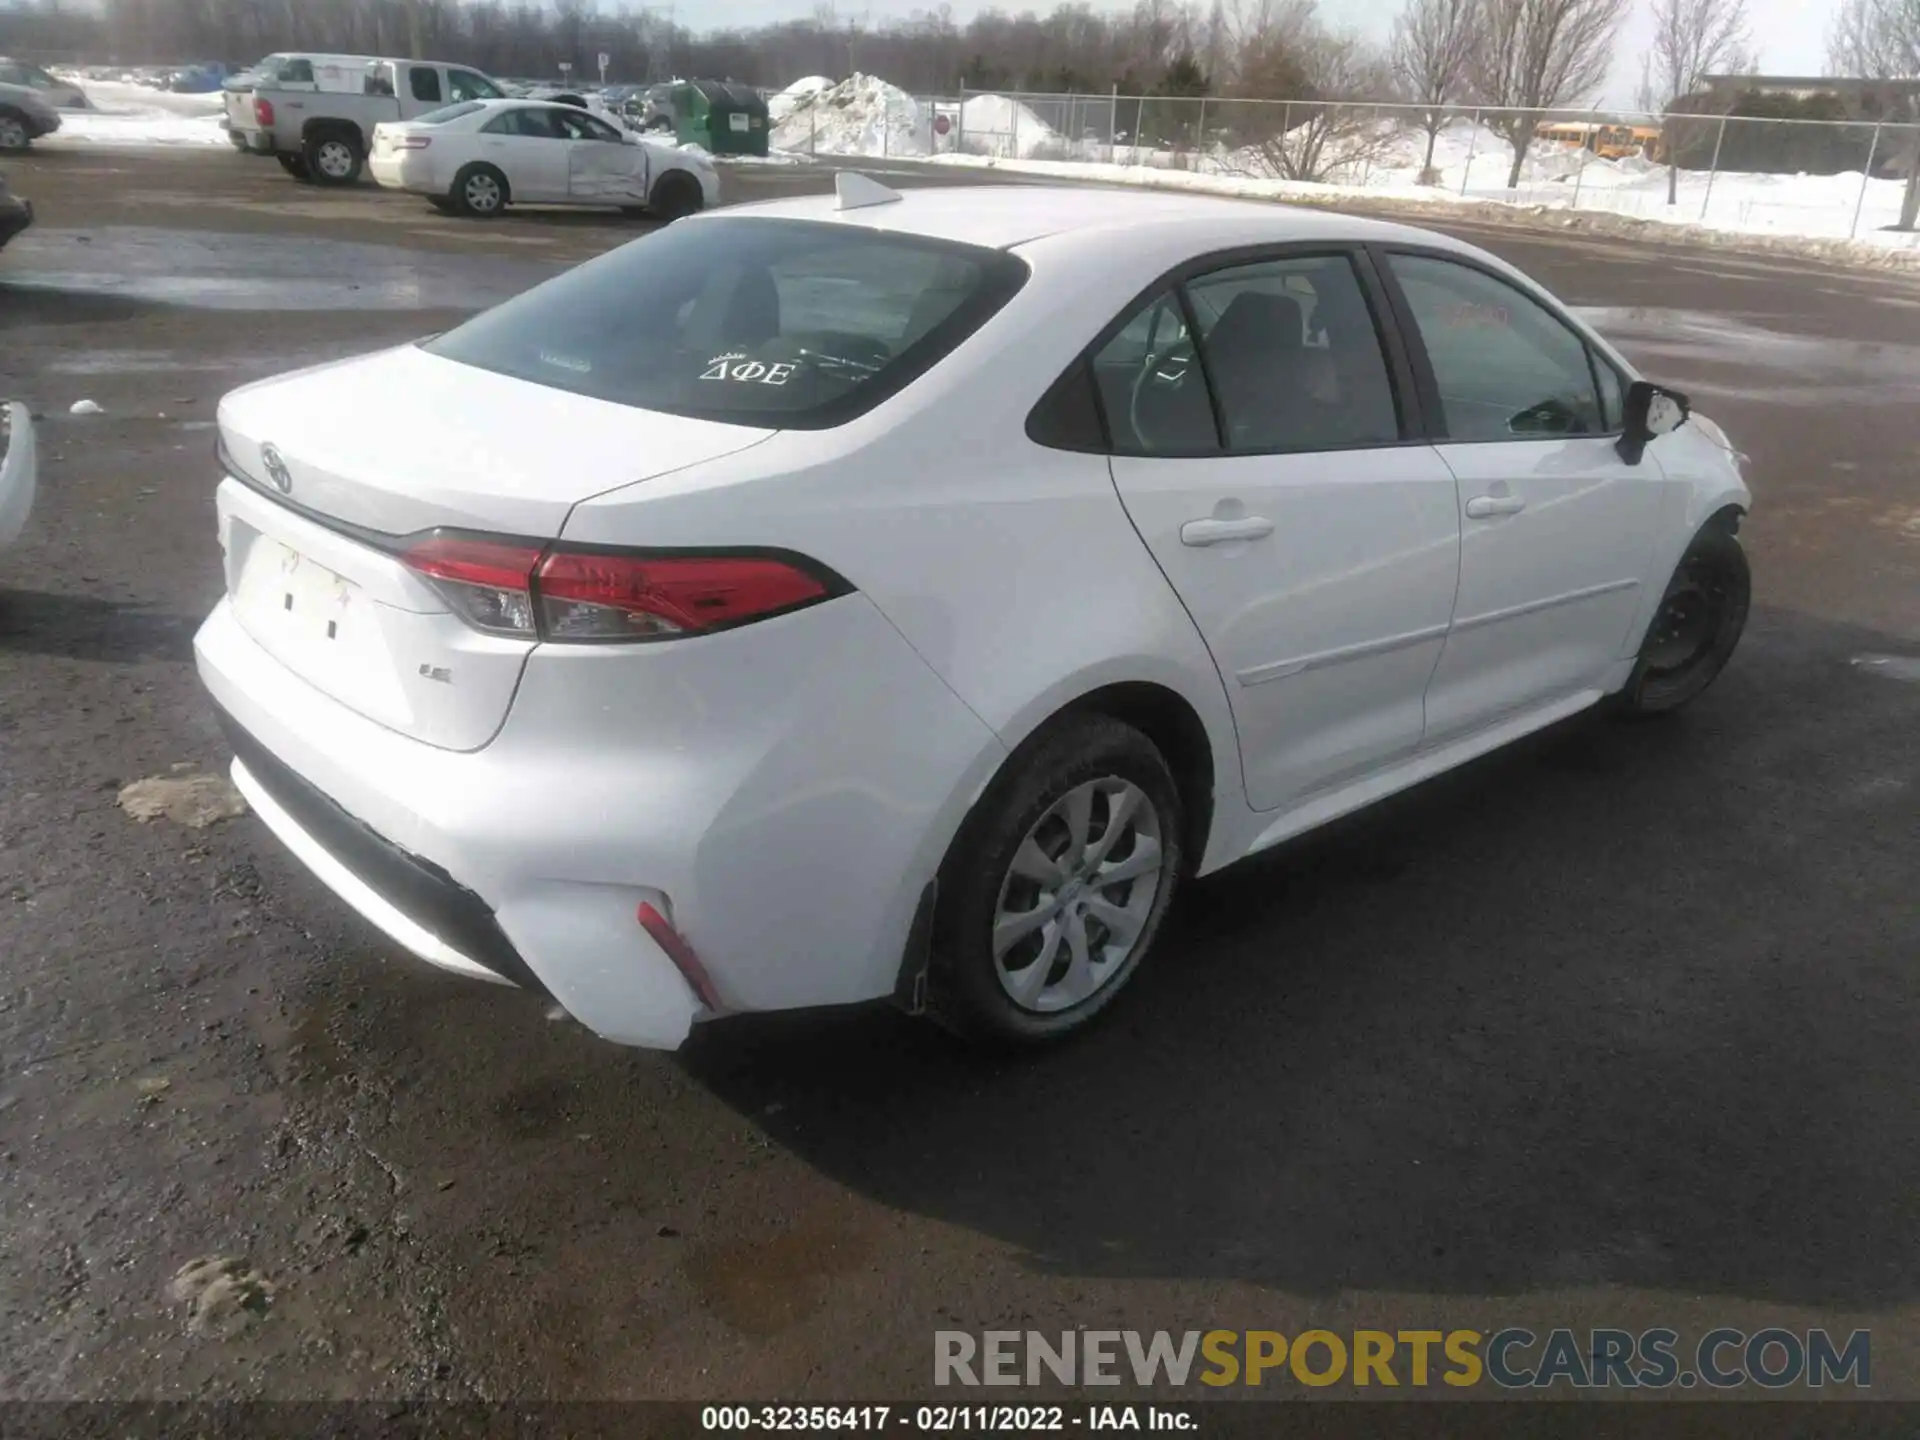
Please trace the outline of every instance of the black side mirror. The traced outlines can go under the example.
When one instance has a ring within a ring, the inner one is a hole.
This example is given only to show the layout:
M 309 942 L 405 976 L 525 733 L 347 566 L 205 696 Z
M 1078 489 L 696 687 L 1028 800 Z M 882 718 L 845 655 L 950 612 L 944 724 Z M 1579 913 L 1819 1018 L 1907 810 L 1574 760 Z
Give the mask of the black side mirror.
M 1644 381 L 1635 381 L 1629 387 L 1624 400 L 1623 433 L 1616 448 L 1623 461 L 1629 465 L 1640 465 L 1647 446 L 1655 439 L 1677 430 L 1690 417 L 1691 405 L 1687 395 Z

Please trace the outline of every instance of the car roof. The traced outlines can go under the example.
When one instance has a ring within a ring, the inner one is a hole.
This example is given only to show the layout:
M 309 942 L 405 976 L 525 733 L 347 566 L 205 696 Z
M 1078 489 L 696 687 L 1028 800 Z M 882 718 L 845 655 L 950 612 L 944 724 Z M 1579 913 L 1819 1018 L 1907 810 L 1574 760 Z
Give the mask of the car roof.
M 1291 240 L 1412 241 L 1464 249 L 1472 248 L 1416 228 L 1323 210 L 1226 197 L 1096 186 L 1005 185 L 945 185 L 903 189 L 897 201 L 840 210 L 834 195 L 818 195 L 738 206 L 713 214 L 813 220 L 939 238 L 1004 250 L 1050 237 L 1136 230 L 1149 224 L 1162 234 L 1191 231 L 1193 239 L 1221 235 L 1222 244 L 1283 243 Z

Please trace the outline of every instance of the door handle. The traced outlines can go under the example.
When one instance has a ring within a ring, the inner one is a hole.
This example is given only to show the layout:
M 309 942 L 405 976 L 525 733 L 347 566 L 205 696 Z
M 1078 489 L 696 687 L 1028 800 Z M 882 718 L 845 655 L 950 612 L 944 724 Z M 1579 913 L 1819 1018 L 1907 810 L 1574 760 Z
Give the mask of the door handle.
M 1249 516 L 1231 520 L 1206 519 L 1190 521 L 1181 526 L 1180 537 L 1183 544 L 1192 547 L 1204 547 L 1236 540 L 1252 540 L 1264 538 L 1272 534 L 1274 527 L 1272 522 L 1264 517 Z
M 1517 514 L 1525 509 L 1525 501 L 1519 497 L 1509 496 L 1479 496 L 1468 501 L 1464 510 L 1469 518 L 1484 519 Z

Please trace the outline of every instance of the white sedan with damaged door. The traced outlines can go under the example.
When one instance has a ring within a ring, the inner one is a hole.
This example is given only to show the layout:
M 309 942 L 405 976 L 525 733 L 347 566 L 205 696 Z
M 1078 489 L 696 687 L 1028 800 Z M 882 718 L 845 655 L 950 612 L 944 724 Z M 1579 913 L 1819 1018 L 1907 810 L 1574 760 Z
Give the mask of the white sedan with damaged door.
M 719 203 L 719 176 L 705 153 L 626 130 L 613 118 L 565 103 L 506 99 L 457 103 L 405 122 L 377 125 L 367 166 L 380 186 L 420 194 L 438 209 L 482 219 L 494 218 L 513 204 L 610 206 L 671 222 Z
M 1746 624 L 1750 580 L 1737 532 L 1752 500 L 1728 438 L 1513 268 L 1462 241 L 1382 222 L 1214 198 L 1033 187 L 892 190 L 844 173 L 834 194 L 705 214 L 634 241 L 430 340 L 244 387 L 220 405 L 218 516 L 228 590 L 196 639 L 199 670 L 234 744 L 234 779 L 267 824 L 320 879 L 400 946 L 444 968 L 534 991 L 613 1041 L 670 1048 L 712 1016 L 890 998 L 973 1037 L 1030 1043 L 1071 1033 L 1104 1011 L 1153 953 L 1181 885 L 1593 706 L 1649 717 L 1693 702 L 1723 670 Z

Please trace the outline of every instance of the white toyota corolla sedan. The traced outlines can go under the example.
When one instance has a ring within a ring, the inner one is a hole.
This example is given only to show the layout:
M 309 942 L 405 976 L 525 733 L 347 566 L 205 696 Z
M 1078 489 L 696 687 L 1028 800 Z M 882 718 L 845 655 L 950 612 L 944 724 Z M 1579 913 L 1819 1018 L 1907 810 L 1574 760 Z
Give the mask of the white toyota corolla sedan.
M 719 180 L 713 164 L 702 153 L 622 129 L 610 119 L 572 104 L 505 99 L 457 103 L 405 122 L 388 122 L 375 127 L 368 167 L 379 186 L 421 194 L 438 208 L 490 219 L 514 203 L 610 206 L 649 213 L 668 222 L 719 204 Z
M 843 174 L 836 195 L 726 210 L 653 233 L 427 341 L 245 387 L 221 403 L 218 510 L 228 592 L 197 637 L 198 667 L 233 737 L 235 783 L 298 858 L 399 945 L 442 967 L 542 993 L 611 1040 L 671 1048 L 703 1017 L 893 997 L 974 1036 L 1029 1041 L 1066 1034 L 1103 1010 L 1147 959 L 1180 885 L 1604 701 L 1631 715 L 1668 711 L 1699 695 L 1730 658 L 1749 609 L 1741 461 L 1724 436 L 1511 267 L 1457 240 L 1379 222 L 1228 200 L 1035 187 L 892 190 Z

